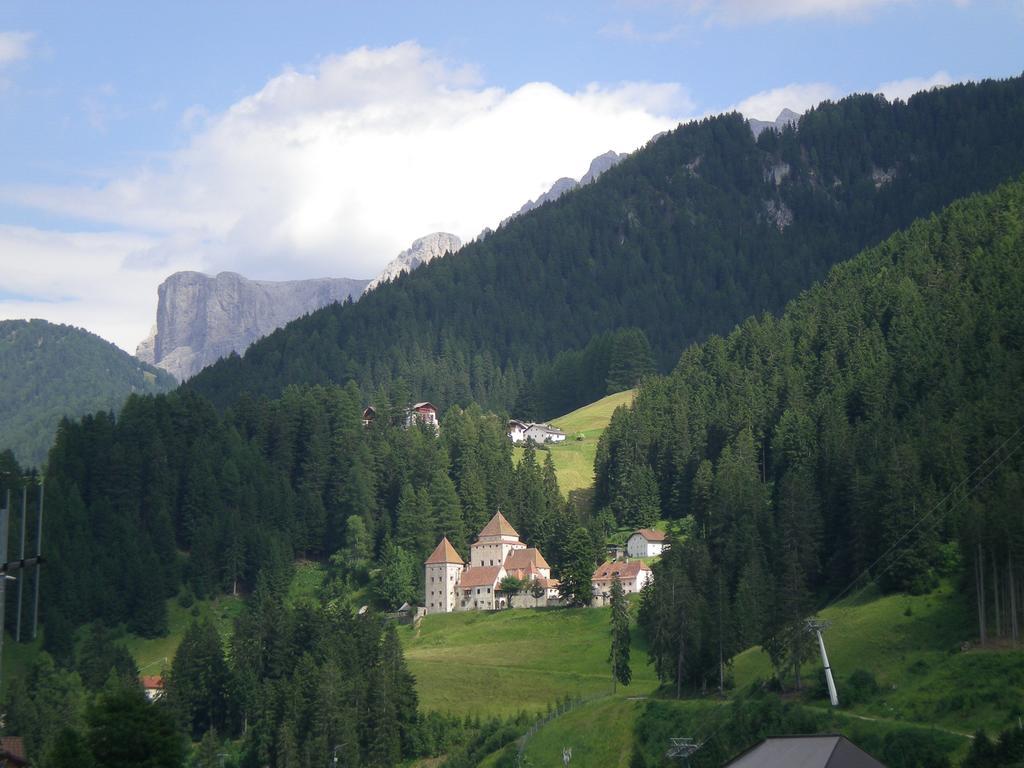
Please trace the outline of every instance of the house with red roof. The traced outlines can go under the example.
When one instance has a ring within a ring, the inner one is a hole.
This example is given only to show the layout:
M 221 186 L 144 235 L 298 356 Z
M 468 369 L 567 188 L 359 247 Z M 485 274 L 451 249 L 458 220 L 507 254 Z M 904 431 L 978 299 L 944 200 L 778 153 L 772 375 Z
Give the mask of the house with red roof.
M 517 607 L 542 607 L 558 599 L 558 580 L 551 578 L 551 568 L 538 549 L 527 547 L 500 510 L 480 532 L 476 541 L 471 545 L 468 562 L 464 560 L 445 536 L 425 562 L 425 606 L 427 614 L 473 610 L 493 610 L 511 607 L 510 602 Z M 529 589 L 514 596 L 507 595 L 500 588 L 501 583 L 508 575 L 529 583 Z
M 626 549 L 628 557 L 648 557 L 657 556 L 670 546 L 664 532 L 646 528 L 642 528 L 634 532 L 627 541 Z
M 150 701 L 154 701 L 162 696 L 164 692 L 164 680 L 162 676 L 156 675 L 142 675 L 139 679 L 142 686 L 147 697 Z
M 0 768 L 20 768 L 31 765 L 26 755 L 23 738 L 19 736 L 4 736 L 0 738 Z
M 439 431 L 438 409 L 434 405 L 428 402 L 420 402 L 412 405 L 405 409 L 404 414 L 404 425 L 407 429 L 416 424 L 424 424 L 431 428 L 436 432 Z
M 639 593 L 652 577 L 651 569 L 645 562 L 638 560 L 628 560 L 622 561 L 605 562 L 594 571 L 591 579 L 593 594 L 592 605 L 597 606 L 607 605 L 609 601 L 614 580 L 617 576 L 626 595 Z

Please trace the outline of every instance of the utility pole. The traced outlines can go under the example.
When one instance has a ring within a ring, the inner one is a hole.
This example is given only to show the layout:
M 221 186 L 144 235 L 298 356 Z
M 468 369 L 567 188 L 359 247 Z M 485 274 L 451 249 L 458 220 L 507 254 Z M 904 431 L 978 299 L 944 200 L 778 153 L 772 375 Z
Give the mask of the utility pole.
M 824 621 L 812 618 L 807 620 L 807 629 L 816 634 L 818 642 L 831 703 L 832 707 L 838 707 L 839 703 L 836 688 L 823 641 L 822 632 L 830 626 L 831 622 Z
M 692 737 L 670 737 L 670 746 L 665 756 L 671 759 L 678 758 L 682 759 L 682 764 L 688 768 L 690 764 L 690 756 L 699 750 L 702 744 L 695 744 Z
M 44 500 L 45 481 L 41 477 L 39 492 L 39 503 L 37 521 L 37 562 L 42 562 L 41 549 L 43 510 Z M 38 626 L 40 578 L 40 569 L 37 567 L 35 571 L 34 590 L 34 609 L 33 618 L 32 639 L 35 640 L 37 636 Z
M 7 557 L 8 531 L 8 521 L 10 509 L 10 489 L 6 493 L 5 506 L 0 512 L 0 563 L 6 563 Z M 6 582 L 8 577 L 5 571 L 0 577 L 0 682 L 2 682 L 2 672 L 3 642 L 5 623 L 6 591 Z
M 26 525 L 27 495 L 27 484 L 22 489 L 21 523 L 20 524 L 20 550 L 19 559 L 24 561 L 25 557 Z M 22 600 L 24 578 L 19 578 L 17 582 L 17 603 L 16 626 L 15 641 L 20 644 L 21 638 Z

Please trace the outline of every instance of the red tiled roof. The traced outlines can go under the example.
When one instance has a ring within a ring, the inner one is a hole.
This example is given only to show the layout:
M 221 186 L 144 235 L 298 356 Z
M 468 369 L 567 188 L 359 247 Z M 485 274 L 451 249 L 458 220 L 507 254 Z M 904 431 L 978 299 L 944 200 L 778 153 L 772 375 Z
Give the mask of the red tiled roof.
M 538 568 L 550 569 L 549 565 L 543 557 L 539 550 L 535 548 L 525 548 L 511 551 L 505 561 L 505 566 L 507 570 L 527 570 L 531 566 Z
M 425 564 L 441 564 L 446 563 L 463 564 L 464 562 L 448 539 L 444 536 L 441 541 L 425 562 Z
M 141 676 L 140 681 L 144 689 L 150 690 L 153 689 L 163 689 L 164 685 L 164 679 L 160 676 Z
M 9 757 L 28 765 L 22 736 L 5 736 L 0 738 L 0 754 L 5 757 Z
M 498 511 L 480 532 L 479 539 L 488 536 L 513 536 L 518 538 L 519 535 L 500 511 Z
M 460 581 L 460 588 L 468 588 L 488 586 L 494 586 L 497 581 L 501 566 L 478 566 L 474 567 L 470 566 L 463 570 Z
M 653 542 L 658 542 L 666 540 L 667 537 L 665 533 L 660 531 L 645 528 L 635 531 L 633 535 L 641 535 L 645 540 Z
M 607 562 L 598 567 L 592 576 L 592 580 L 611 580 L 616 573 L 622 581 L 622 579 L 635 579 L 639 572 L 651 570 L 644 561 L 633 561 L 628 563 L 614 562 Z

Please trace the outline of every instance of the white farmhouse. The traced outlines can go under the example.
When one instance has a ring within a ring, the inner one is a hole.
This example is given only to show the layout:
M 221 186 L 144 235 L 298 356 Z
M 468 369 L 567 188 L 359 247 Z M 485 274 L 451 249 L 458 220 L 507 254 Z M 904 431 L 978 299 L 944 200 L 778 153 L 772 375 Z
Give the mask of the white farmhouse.
M 525 422 L 517 419 L 513 419 L 508 422 L 508 435 L 513 443 L 521 443 L 531 439 L 536 443 L 564 442 L 567 435 L 561 430 L 548 424 L 542 423 Z
M 528 423 L 515 419 L 511 419 L 508 423 L 508 434 L 513 444 L 523 442 L 526 440 L 526 432 L 528 428 Z
M 593 593 L 592 604 L 596 606 L 604 605 L 609 602 L 614 578 L 618 577 L 626 595 L 639 593 L 652 577 L 651 570 L 644 561 L 631 561 L 627 560 L 623 562 L 606 562 L 596 569 L 591 579 Z
M 551 578 L 550 567 L 538 549 L 528 547 L 520 540 L 519 535 L 499 510 L 480 532 L 475 543 L 471 545 L 469 563 L 464 561 L 445 536 L 425 562 L 425 606 L 427 613 L 435 613 L 474 610 L 493 610 L 508 607 L 508 596 L 501 592 L 500 583 L 508 575 L 530 583 L 526 593 L 513 597 L 513 604 L 518 607 L 541 607 L 558 598 L 558 581 Z M 540 597 L 534 597 L 534 590 Z
M 660 555 L 664 550 L 670 547 L 664 532 L 644 528 L 634 532 L 627 541 L 627 556 L 632 557 L 650 557 Z

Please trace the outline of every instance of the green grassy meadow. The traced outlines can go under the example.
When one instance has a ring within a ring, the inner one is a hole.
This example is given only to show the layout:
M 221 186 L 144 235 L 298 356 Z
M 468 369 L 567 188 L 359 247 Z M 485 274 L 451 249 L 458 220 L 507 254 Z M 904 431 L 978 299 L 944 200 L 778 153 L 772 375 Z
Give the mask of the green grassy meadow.
M 961 644 L 976 636 L 975 620 L 965 597 L 947 582 L 931 593 L 922 596 L 868 594 L 822 611 L 820 617 L 833 622 L 823 635 L 842 705 L 845 684 L 851 673 L 860 668 L 874 674 L 879 686 L 879 693 L 849 707 L 848 711 L 861 716 L 927 724 L 969 734 L 981 726 L 994 733 L 1016 722 L 1024 706 L 1024 650 L 961 650 Z M 735 657 L 733 672 L 737 689 L 772 675 L 767 655 L 755 647 Z M 816 686 L 821 665 L 817 655 L 803 672 L 810 686 Z
M 185 633 L 192 622 L 201 618 L 209 618 L 224 638 L 229 636 L 233 628 L 233 620 L 241 612 L 243 599 L 229 596 L 221 596 L 210 600 L 197 600 L 188 608 L 182 607 L 176 598 L 168 599 L 168 633 L 162 637 L 147 639 L 128 633 L 124 634 L 123 643 L 135 660 L 141 674 L 158 674 L 169 666 Z
M 553 419 L 550 423 L 567 433 L 566 442 L 545 446 L 550 452 L 556 468 L 560 489 L 564 496 L 574 490 L 590 487 L 594 481 L 594 462 L 598 440 L 608 424 L 615 409 L 621 405 L 631 405 L 637 390 L 629 390 L 608 396 L 563 416 Z M 522 448 L 516 447 L 513 452 L 517 463 L 522 454 Z M 576 440 L 581 433 L 582 439 Z M 543 461 L 543 455 L 538 460 Z
M 494 613 L 458 613 L 426 616 L 418 628 L 400 627 L 400 633 L 408 665 L 417 680 L 422 709 L 456 714 L 509 715 L 522 711 L 539 713 L 565 697 L 589 698 L 611 693 L 610 667 L 607 662 L 610 640 L 610 608 L 582 609 L 516 609 Z M 658 685 L 652 670 L 646 664 L 646 647 L 641 636 L 633 634 L 634 680 L 628 688 L 618 687 L 617 697 L 650 694 Z
M 604 768 L 629 768 L 633 742 L 633 728 L 644 701 L 619 696 L 600 699 L 569 712 L 542 729 L 528 742 L 524 755 L 530 768 L 559 768 L 562 764 L 562 748 L 569 746 L 572 750 L 572 764 L 584 766 L 600 766 Z

